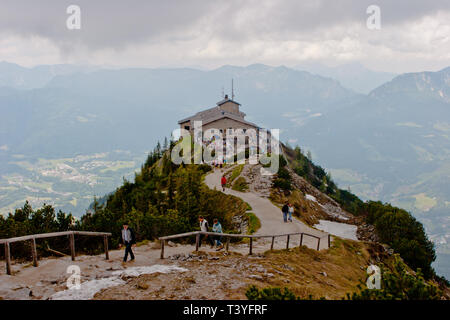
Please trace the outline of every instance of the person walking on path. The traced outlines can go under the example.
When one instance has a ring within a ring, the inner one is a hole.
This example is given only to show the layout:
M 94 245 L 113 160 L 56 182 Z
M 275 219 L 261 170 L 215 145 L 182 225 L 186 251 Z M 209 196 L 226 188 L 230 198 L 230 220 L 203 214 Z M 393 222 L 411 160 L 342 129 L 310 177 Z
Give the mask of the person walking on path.
M 224 193 L 225 190 L 225 186 L 226 187 L 227 180 L 225 176 L 226 175 L 222 175 L 221 181 L 221 185 Z
M 289 209 L 288 202 L 286 202 L 282 208 L 283 218 L 284 222 L 287 222 L 287 216 Z
M 135 239 L 135 235 L 133 229 L 129 228 L 127 223 L 126 221 L 123 225 L 123 229 L 121 231 L 121 240 L 120 247 L 122 247 L 122 243 L 125 247 L 125 254 L 122 262 L 126 262 L 128 257 L 128 254 L 130 254 L 131 260 L 129 261 L 134 261 L 135 257 L 133 251 L 132 252 L 132 247 L 134 247 L 136 242 Z
M 203 216 L 199 216 L 199 218 L 200 230 L 204 232 L 208 232 L 208 228 L 209 228 L 208 222 Z M 199 245 L 200 248 L 202 243 L 203 239 L 207 239 L 208 241 L 211 245 L 211 247 L 214 247 L 214 243 L 211 237 L 208 237 L 208 235 L 200 234 Z
M 288 211 L 289 215 L 288 219 L 290 222 L 294 222 L 292 220 L 292 216 L 294 212 L 294 208 L 292 204 L 290 202 L 288 205 L 289 209 Z
M 213 222 L 214 222 L 213 226 L 212 231 L 216 233 L 223 233 L 221 224 L 218 221 L 218 219 L 214 219 Z M 223 245 L 221 241 L 223 237 L 218 235 L 214 237 L 216 243 L 217 249 L 217 251 L 223 249 Z

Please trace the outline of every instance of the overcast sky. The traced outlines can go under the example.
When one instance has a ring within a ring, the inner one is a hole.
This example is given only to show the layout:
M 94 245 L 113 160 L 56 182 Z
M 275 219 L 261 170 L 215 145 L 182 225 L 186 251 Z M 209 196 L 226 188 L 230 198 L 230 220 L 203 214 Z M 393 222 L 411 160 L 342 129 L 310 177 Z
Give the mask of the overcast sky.
M 127 67 L 179 67 L 183 66 L 213 68 L 227 64 L 242 65 L 257 63 L 292 66 L 309 62 L 317 62 L 329 65 L 337 65 L 350 62 L 359 62 L 374 70 L 404 72 L 441 69 L 450 65 L 450 0 L 328 0 L 166 0 L 155 1 L 147 0 L 120 1 L 116 0 L 0 0 L 0 59 L 28 66 L 43 64 L 69 63 Z M 67 15 L 66 10 L 71 3 L 81 7 L 81 30 L 69 30 L 66 26 Z M 371 30 L 367 28 L 367 7 L 373 4 L 381 8 L 381 30 Z

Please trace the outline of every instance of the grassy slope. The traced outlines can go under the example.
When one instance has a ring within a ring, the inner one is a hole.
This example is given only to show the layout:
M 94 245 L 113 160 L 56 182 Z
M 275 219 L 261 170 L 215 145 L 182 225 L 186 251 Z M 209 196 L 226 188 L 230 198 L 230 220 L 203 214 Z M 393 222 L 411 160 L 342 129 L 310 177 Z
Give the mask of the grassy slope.
M 379 245 L 336 238 L 329 250 L 316 251 L 305 247 L 290 249 L 289 251 L 279 250 L 266 252 L 266 258 L 261 262 L 274 277 L 269 278 L 258 287 L 263 288 L 268 286 L 275 287 L 286 287 L 302 298 L 307 299 L 311 294 L 314 299 L 324 298 L 331 299 L 340 299 L 347 293 L 357 291 L 357 285 L 365 282 L 368 276 L 366 272 L 367 267 L 378 259 L 390 267 L 393 262 L 393 257 L 384 252 Z

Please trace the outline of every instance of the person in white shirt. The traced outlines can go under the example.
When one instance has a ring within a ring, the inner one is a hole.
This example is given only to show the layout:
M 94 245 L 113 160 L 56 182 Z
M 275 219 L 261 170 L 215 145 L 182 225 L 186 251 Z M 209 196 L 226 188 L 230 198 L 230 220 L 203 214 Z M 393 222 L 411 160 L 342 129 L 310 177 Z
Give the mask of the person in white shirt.
M 207 232 L 208 232 L 208 226 L 209 228 L 208 222 L 203 216 L 199 216 L 200 231 Z M 199 247 L 201 247 L 201 244 L 203 239 L 207 239 L 208 241 L 211 245 L 211 247 L 214 247 L 214 243 L 212 238 L 207 235 L 201 234 L 200 237 L 199 243 Z
M 288 219 L 291 223 L 292 221 L 292 216 L 294 212 L 294 208 L 292 204 L 290 202 L 288 205 L 289 208 L 288 209 L 289 217 Z

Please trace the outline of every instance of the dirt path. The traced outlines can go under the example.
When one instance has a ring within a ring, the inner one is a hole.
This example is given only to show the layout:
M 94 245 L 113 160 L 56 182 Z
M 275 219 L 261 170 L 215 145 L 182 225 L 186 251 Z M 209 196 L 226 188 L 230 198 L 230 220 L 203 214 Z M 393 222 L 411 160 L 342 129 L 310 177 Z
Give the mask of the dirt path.
M 236 196 L 249 203 L 252 208 L 252 212 L 258 217 L 261 223 L 261 228 L 254 234 L 261 235 L 282 234 L 286 233 L 305 232 L 322 238 L 320 244 L 320 249 L 324 249 L 328 248 L 328 243 L 327 238 L 328 234 L 312 228 L 306 225 L 294 217 L 293 218 L 293 222 L 284 223 L 281 209 L 276 206 L 268 199 L 250 192 L 239 192 L 227 188 L 224 193 Z M 214 189 L 221 190 L 220 180 L 221 176 L 225 173 L 225 169 L 216 169 L 205 177 L 205 183 L 209 188 Z M 315 249 L 317 248 L 317 239 L 306 236 L 305 235 L 303 239 L 303 244 Z M 290 240 L 290 244 L 297 246 L 299 245 L 300 240 L 299 236 Z M 283 237 L 276 240 L 278 246 L 286 242 L 286 238 Z M 271 241 L 270 238 L 263 241 L 266 242 Z

